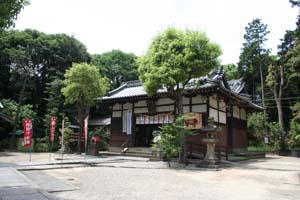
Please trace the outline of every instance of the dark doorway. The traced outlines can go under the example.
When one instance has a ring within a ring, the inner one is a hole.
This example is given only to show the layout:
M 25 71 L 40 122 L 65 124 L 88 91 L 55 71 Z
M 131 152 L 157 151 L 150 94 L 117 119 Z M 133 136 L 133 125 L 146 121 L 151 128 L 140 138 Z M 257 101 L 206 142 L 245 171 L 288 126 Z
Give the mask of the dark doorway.
M 157 124 L 153 124 L 149 125 L 136 125 L 135 134 L 135 146 L 138 147 L 150 147 L 152 143 L 153 138 L 153 134 L 152 133 L 157 130 L 159 130 L 159 125 Z

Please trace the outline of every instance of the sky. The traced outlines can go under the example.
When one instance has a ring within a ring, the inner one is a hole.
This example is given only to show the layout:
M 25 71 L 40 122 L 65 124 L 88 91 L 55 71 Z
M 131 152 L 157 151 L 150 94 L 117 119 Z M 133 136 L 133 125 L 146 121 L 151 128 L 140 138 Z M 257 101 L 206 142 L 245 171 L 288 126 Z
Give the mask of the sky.
M 176 27 L 182 29 L 190 29 L 205 32 L 210 40 L 220 45 L 223 53 L 220 59 L 223 64 L 234 63 L 238 62 L 242 46 L 244 41 L 243 37 L 247 24 L 255 18 L 260 18 L 264 24 L 267 24 L 270 32 L 265 46 L 272 49 L 272 53 L 276 54 L 278 45 L 286 30 L 294 29 L 297 15 L 297 8 L 292 8 L 288 0 L 171 0 L 30 0 L 31 3 L 22 10 L 17 19 L 15 29 L 23 30 L 26 28 L 36 29 L 46 33 L 65 33 L 73 36 L 86 45 L 88 52 L 92 54 L 99 54 L 110 51 L 113 49 L 119 49 L 125 52 L 131 52 L 139 56 L 146 52 L 154 36 L 169 26 Z

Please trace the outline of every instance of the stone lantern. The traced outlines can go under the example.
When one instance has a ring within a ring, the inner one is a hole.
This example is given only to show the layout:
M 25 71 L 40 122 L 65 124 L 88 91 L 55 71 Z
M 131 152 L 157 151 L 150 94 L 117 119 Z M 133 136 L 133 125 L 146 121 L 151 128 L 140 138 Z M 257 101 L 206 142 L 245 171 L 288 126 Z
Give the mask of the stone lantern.
M 215 144 L 219 142 L 218 135 L 216 134 L 222 130 L 221 127 L 217 127 L 214 123 L 214 119 L 213 118 L 209 118 L 208 120 L 208 124 L 204 127 L 201 130 L 201 131 L 206 132 L 206 138 L 203 138 L 202 141 L 207 144 L 207 150 L 204 162 L 209 165 L 215 165 L 217 162 L 217 158 L 215 154 Z

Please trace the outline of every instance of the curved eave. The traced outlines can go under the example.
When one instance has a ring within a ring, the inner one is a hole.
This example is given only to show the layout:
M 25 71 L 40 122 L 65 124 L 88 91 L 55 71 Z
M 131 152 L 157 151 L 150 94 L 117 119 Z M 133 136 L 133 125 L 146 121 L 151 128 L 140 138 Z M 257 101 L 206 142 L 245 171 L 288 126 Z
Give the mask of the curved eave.
M 152 96 L 144 95 L 127 96 L 123 97 L 109 98 L 98 98 L 99 103 L 107 104 L 111 104 L 119 102 L 134 101 L 144 100 L 151 99 L 156 99 L 160 97 L 168 97 L 168 92 L 162 92 Z M 211 85 L 213 86 L 205 87 L 207 88 L 194 89 L 187 90 L 187 95 L 190 94 L 205 94 L 216 91 L 217 90 L 217 86 L 215 85 Z
M 243 97 L 238 94 L 231 91 L 227 89 L 222 86 L 220 86 L 218 87 L 220 92 L 235 99 L 236 100 L 240 103 L 246 104 L 248 107 L 256 111 L 263 111 L 264 109 L 264 107 L 258 105 Z

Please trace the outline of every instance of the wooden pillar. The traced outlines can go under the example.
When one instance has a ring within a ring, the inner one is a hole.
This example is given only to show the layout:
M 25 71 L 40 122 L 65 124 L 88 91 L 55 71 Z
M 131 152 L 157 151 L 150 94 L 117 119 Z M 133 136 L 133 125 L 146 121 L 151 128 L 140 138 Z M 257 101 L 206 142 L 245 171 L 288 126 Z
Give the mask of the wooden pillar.
M 132 106 L 132 124 L 131 122 L 132 127 L 130 128 L 132 128 L 131 141 L 131 145 L 133 148 L 136 144 L 135 137 L 135 132 L 136 120 L 135 120 L 136 118 L 134 112 L 135 104 L 133 101 Z
M 192 112 L 192 95 L 190 93 L 189 100 L 189 112 Z

